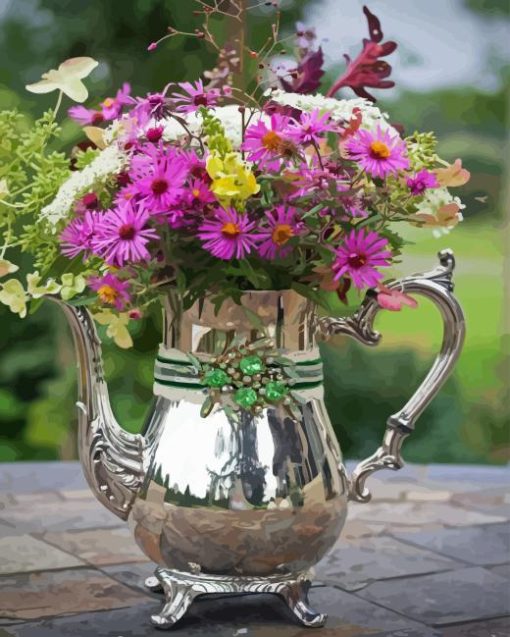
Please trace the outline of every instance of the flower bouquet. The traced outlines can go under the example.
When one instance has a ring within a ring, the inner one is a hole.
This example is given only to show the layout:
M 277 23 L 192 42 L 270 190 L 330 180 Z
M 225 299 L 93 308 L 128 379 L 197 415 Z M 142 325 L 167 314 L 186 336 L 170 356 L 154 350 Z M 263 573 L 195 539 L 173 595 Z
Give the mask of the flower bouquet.
M 163 285 L 175 288 L 186 307 L 207 296 L 218 308 L 226 298 L 237 303 L 245 290 L 294 290 L 331 312 L 333 298 L 347 299 L 361 289 L 377 288 L 381 305 L 393 310 L 410 301 L 397 291 L 390 293 L 383 283 L 404 248 L 399 228 L 403 222 L 445 233 L 461 221 L 463 204 L 447 188 L 464 184 L 469 176 L 458 161 L 451 166 L 437 156 L 434 133 L 415 132 L 405 137 L 374 104 L 367 87 L 390 88 L 390 67 L 382 58 L 397 48 L 395 42 L 384 42 L 379 20 L 365 8 L 370 33 L 360 53 L 324 95 L 318 92 L 323 74 L 323 54 L 313 31 L 300 25 L 294 40 L 296 61 L 278 65 L 274 61 L 293 38 L 279 39 L 277 13 L 267 43 L 258 51 L 217 43 L 209 25 L 214 16 L 238 21 L 249 10 L 235 1 L 227 12 L 221 2 L 198 3 L 204 24 L 190 36 L 205 40 L 219 51 L 219 65 L 199 80 L 167 85 L 161 92 L 132 97 L 127 82 L 114 97 L 104 99 L 96 109 L 78 105 L 69 108 L 69 116 L 82 125 L 87 141 L 73 148 L 70 158 L 51 149 L 51 140 L 59 134 L 56 109 L 49 111 L 27 132 L 23 116 L 12 111 L 0 114 L 2 168 L 0 175 L 1 276 L 17 271 L 17 249 L 29 254 L 35 264 L 25 283 L 16 278 L 3 279 L 0 300 L 23 318 L 27 303 L 55 293 L 74 304 L 86 304 L 122 348 L 132 344 L 127 325 L 141 317 L 158 298 Z M 83 80 L 98 63 L 89 58 L 74 58 L 44 75 L 41 81 L 26 88 L 35 93 L 58 92 L 81 104 L 88 96 Z M 359 96 L 354 99 L 337 98 L 337 91 L 350 86 Z M 252 81 L 241 80 L 244 62 L 256 75 Z M 179 31 L 170 28 L 167 37 L 183 37 Z M 150 52 L 160 47 L 161 41 L 150 44 Z
M 389 88 L 391 67 L 383 60 L 397 45 L 385 41 L 378 19 L 365 8 L 370 33 L 360 53 L 322 95 L 323 55 L 312 30 L 299 26 L 296 36 L 280 39 L 278 11 L 262 47 L 251 50 L 243 32 L 249 10 L 278 3 L 255 3 L 249 9 L 245 0 L 197 0 L 201 25 L 191 35 L 218 51 L 218 65 L 198 80 L 166 85 L 161 92 L 132 97 L 128 83 L 94 109 L 82 105 L 88 94 L 83 81 L 98 63 L 88 57 L 69 59 L 27 89 L 38 94 L 59 90 L 58 105 L 29 128 L 21 114 L 0 112 L 0 226 L 2 230 L 0 276 L 16 272 L 20 250 L 34 263 L 25 278 L 2 278 L 0 300 L 22 317 L 47 295 L 61 304 L 72 328 L 80 369 L 79 434 L 80 457 L 87 480 L 100 502 L 122 519 L 127 519 L 141 550 L 159 566 L 145 585 L 165 594 L 166 604 L 151 620 L 159 629 L 174 626 L 198 594 L 264 592 L 280 594 L 303 626 L 321 626 L 327 618 L 309 607 L 310 568 L 335 544 L 346 518 L 348 500 L 369 501 L 366 478 L 377 469 L 402 467 L 400 448 L 421 413 L 450 373 L 463 345 L 463 315 L 452 291 L 453 256 L 445 251 L 438 269 L 391 282 L 391 269 L 405 245 L 398 229 L 405 223 L 447 232 L 461 220 L 463 204 L 447 188 L 465 183 L 469 175 L 458 160 L 452 166 L 438 157 L 433 133 L 403 134 L 374 103 L 366 88 Z M 389 418 L 381 447 L 348 475 L 323 402 L 323 372 L 317 336 L 345 333 L 371 345 L 379 342 L 372 323 L 380 307 L 392 310 L 417 303 L 408 293 L 428 296 L 441 311 L 445 330 L 441 351 L 425 380 L 403 409 Z M 94 320 L 122 347 L 132 346 L 129 324 L 159 304 L 164 308 L 163 337 L 155 363 L 154 399 L 142 434 L 128 434 L 114 419 L 108 396 Z M 70 117 L 81 124 L 86 138 L 67 155 L 52 148 L 59 129 L 55 118 L 64 94 L 79 103 L 69 109 Z M 230 43 L 217 41 L 212 24 L 219 20 L 232 21 L 240 30 Z M 370 290 L 352 318 L 333 317 L 339 306 Z M 336 97 L 344 86 L 356 91 L 354 100 Z M 295 62 L 285 57 L 291 41 L 295 42 Z M 162 46 L 160 40 L 148 46 L 151 55 Z M 185 37 L 171 28 L 166 38 Z

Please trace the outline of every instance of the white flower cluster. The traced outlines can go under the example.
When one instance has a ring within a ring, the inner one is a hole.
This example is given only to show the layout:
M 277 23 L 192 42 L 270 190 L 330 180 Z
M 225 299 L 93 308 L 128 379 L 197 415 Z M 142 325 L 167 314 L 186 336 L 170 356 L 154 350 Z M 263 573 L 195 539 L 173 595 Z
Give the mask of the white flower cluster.
M 379 126 L 382 129 L 391 128 L 387 121 L 388 115 L 382 112 L 368 100 L 363 98 L 345 99 L 340 100 L 330 97 L 326 97 L 320 94 L 308 95 L 287 92 L 280 89 L 267 92 L 267 97 L 278 104 L 299 109 L 306 112 L 318 109 L 322 112 L 328 112 L 335 121 L 343 121 L 347 122 L 351 120 L 355 108 L 360 109 L 362 116 L 362 128 L 372 130 Z
M 233 104 L 224 106 L 216 107 L 213 112 L 214 116 L 220 121 L 225 131 L 226 136 L 230 141 L 235 149 L 239 148 L 242 142 L 242 116 L 238 105 Z M 187 135 L 186 131 L 180 123 L 174 118 L 169 118 L 159 122 L 152 122 L 149 126 L 159 125 L 164 127 L 163 134 L 164 141 L 171 141 Z M 190 132 L 194 135 L 201 135 L 203 120 L 199 113 L 195 112 L 185 116 L 186 124 Z M 262 119 L 269 122 L 269 116 L 261 112 L 253 112 L 246 108 L 245 119 L 251 125 Z
M 463 216 L 461 210 L 466 207 L 462 202 L 460 198 L 452 195 L 446 187 L 427 189 L 422 200 L 416 207 L 416 212 L 419 217 L 422 213 L 424 216 L 431 215 L 436 217 L 435 223 L 429 225 L 435 226 L 432 230 L 433 235 L 437 238 L 450 232 L 453 227 L 463 220 Z M 441 208 L 454 203 L 458 208 L 456 213 L 450 221 L 441 219 Z
M 42 209 L 40 216 L 54 226 L 61 220 L 66 218 L 79 196 L 91 190 L 97 183 L 104 183 L 112 176 L 122 171 L 128 160 L 128 155 L 116 143 L 103 149 L 92 162 L 80 171 L 74 172 L 60 187 L 54 200 Z

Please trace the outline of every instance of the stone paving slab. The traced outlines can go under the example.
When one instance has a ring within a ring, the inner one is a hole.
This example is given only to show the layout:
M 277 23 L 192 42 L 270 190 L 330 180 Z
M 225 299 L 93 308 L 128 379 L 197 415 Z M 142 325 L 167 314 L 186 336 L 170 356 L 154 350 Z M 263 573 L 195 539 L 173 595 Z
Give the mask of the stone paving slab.
M 352 541 L 340 539 L 330 553 L 326 555 L 316 568 L 317 578 L 323 582 L 336 584 L 345 590 L 357 590 L 366 586 L 371 582 L 380 579 L 436 572 L 455 569 L 459 564 L 457 561 L 440 556 L 428 550 L 419 549 L 389 537 L 367 537 Z
M 91 569 L 74 569 L 68 570 L 16 575 L 0 578 L 0 617 L 29 620 L 81 612 L 85 610 L 97 610 L 118 608 L 145 601 L 147 598 L 103 574 Z
M 80 559 L 57 548 L 48 546 L 44 543 L 28 535 L 19 535 L 0 538 L 0 575 L 16 573 L 83 566 L 84 564 Z
M 311 591 L 310 597 L 313 604 L 330 615 L 327 628 L 310 630 L 298 625 L 291 619 L 285 606 L 276 596 L 268 595 L 239 596 L 219 599 L 205 599 L 196 601 L 175 630 L 165 634 L 181 637 L 235 636 L 262 637 L 316 637 L 359 637 L 380 632 L 383 627 L 386 631 L 413 630 L 412 637 L 430 637 L 437 634 L 431 629 L 384 609 L 370 604 L 350 594 L 331 588 L 318 588 Z M 48 621 L 7 627 L 8 634 L 18 637 L 68 637 L 76 635 L 83 637 L 139 637 L 143 635 L 163 635 L 151 627 L 149 621 L 150 614 L 159 611 L 158 601 L 152 603 L 110 612 L 103 612 L 56 619 Z
M 407 465 L 401 472 L 381 472 L 369 481 L 375 499 L 367 505 L 352 504 L 341 539 L 317 567 L 319 577 L 309 595 L 315 607 L 331 615 L 325 628 L 311 631 L 296 624 L 276 596 L 223 596 L 197 601 L 173 633 L 180 636 L 271 637 L 362 637 L 507 637 L 510 608 L 510 557 L 506 557 L 505 525 L 510 517 L 509 470 L 498 467 L 454 467 Z M 87 488 L 78 463 L 0 463 L 0 563 L 12 573 L 0 577 L 0 637 L 59 637 L 86 636 L 124 637 L 162 634 L 151 627 L 148 618 L 161 607 L 161 597 L 145 590 L 143 580 L 152 573 L 155 565 L 144 560 L 124 523 L 100 505 Z
M 497 619 L 480 622 L 471 622 L 466 624 L 456 625 L 442 629 L 442 633 L 441 637 L 508 637 L 510 634 L 510 616 Z
M 124 526 L 122 521 L 105 508 L 93 498 L 86 501 L 67 501 L 59 500 L 51 503 L 39 502 L 29 505 L 18 504 L 6 510 L 0 511 L 0 523 L 14 527 L 13 534 L 26 533 L 40 533 L 65 531 L 70 529 L 103 528 Z
M 147 557 L 139 549 L 129 529 L 125 526 L 120 528 L 112 528 L 106 534 L 102 528 L 77 531 L 71 531 L 56 533 L 45 533 L 42 537 L 48 544 L 58 547 L 78 557 L 85 562 L 94 565 L 102 565 L 132 562 L 148 561 Z
M 349 518 L 369 522 L 374 521 L 393 526 L 422 528 L 427 527 L 434 528 L 456 526 L 470 526 L 506 522 L 506 517 L 499 515 L 493 515 L 467 509 L 462 507 L 442 502 L 396 502 L 389 505 L 385 503 L 379 503 L 374 501 L 367 505 L 363 504 L 353 504 L 350 509 Z
M 0 463 L 0 492 L 14 493 L 18 494 L 25 493 L 38 493 L 36 492 L 82 489 L 88 489 L 87 484 L 79 463 L 75 461 L 56 461 L 52 462 L 26 462 Z
M 462 527 L 447 529 L 439 529 L 427 532 L 399 533 L 394 536 L 404 540 L 411 544 L 427 548 L 452 558 L 474 565 L 498 565 L 510 561 L 510 527 L 508 523 L 479 526 Z
M 376 582 L 358 592 L 359 596 L 387 607 L 414 619 L 435 626 L 466 622 L 486 618 L 497 618 L 509 614 L 510 602 L 510 588 L 506 579 L 483 568 L 474 567 L 461 570 L 422 576 L 418 578 L 404 578 L 392 581 L 390 585 L 382 581 Z

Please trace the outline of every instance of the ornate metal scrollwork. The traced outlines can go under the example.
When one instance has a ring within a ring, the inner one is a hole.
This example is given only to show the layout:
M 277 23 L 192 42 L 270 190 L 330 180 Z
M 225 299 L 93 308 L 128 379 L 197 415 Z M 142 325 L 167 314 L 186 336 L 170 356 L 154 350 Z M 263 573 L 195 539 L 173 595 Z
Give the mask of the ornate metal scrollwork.
M 365 484 L 366 479 L 374 472 L 385 468 L 396 470 L 402 468 L 404 464 L 401 454 L 402 443 L 414 429 L 414 423 L 437 393 L 452 371 L 463 345 L 465 330 L 464 316 L 461 307 L 453 294 L 454 284 L 452 279 L 455 263 L 453 252 L 449 250 L 442 250 L 438 255 L 440 264 L 430 272 L 412 275 L 392 282 L 387 287 L 391 289 L 398 289 L 405 293 L 419 294 L 432 300 L 441 313 L 444 325 L 443 340 L 440 350 L 428 374 L 411 398 L 401 410 L 389 417 L 382 445 L 373 455 L 359 463 L 352 473 L 350 484 L 350 499 L 360 502 L 370 501 L 371 495 Z M 320 320 L 320 328 L 326 337 L 338 334 L 346 334 L 367 345 L 377 345 L 382 337 L 373 328 L 374 321 L 380 309 L 374 291 L 369 291 L 359 309 L 353 316 L 345 318 L 324 318 Z
M 86 308 L 72 306 L 57 299 L 52 298 L 62 307 L 71 328 L 78 360 L 79 390 L 78 412 L 79 442 L 79 454 L 85 477 L 98 500 L 111 511 L 123 519 L 127 518 L 133 501 L 141 485 L 143 476 L 142 459 L 143 438 L 139 435 L 130 434 L 120 427 L 112 413 L 102 365 L 101 346 L 91 315 Z

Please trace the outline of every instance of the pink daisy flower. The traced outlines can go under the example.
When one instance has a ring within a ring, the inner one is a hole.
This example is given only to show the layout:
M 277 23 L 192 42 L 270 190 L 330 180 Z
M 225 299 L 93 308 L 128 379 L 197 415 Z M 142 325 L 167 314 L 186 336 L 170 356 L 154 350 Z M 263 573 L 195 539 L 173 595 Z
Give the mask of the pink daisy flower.
M 325 133 L 336 130 L 335 123 L 331 122 L 329 114 L 325 113 L 321 116 L 318 108 L 310 112 L 302 112 L 298 122 L 294 121 L 291 122 L 288 129 L 288 134 L 295 142 L 303 144 L 317 144 Z
M 162 93 L 152 93 L 143 98 L 131 98 L 129 104 L 133 105 L 130 115 L 135 118 L 139 126 L 145 126 L 151 119 L 160 120 L 171 114 L 172 110 L 172 101 Z
M 200 179 L 192 179 L 188 186 L 189 190 L 189 194 L 193 202 L 197 203 L 206 204 L 214 202 L 216 199 L 214 195 L 207 184 Z
M 205 90 L 202 80 L 199 80 L 194 83 L 188 82 L 178 83 L 179 88 L 183 90 L 185 94 L 179 93 L 173 93 L 172 96 L 176 103 L 175 111 L 186 113 L 194 112 L 201 107 L 212 107 L 216 105 L 220 92 L 216 89 Z
M 102 219 L 100 214 L 85 210 L 82 216 L 70 222 L 60 235 L 61 249 L 62 254 L 71 259 L 82 253 L 84 261 L 89 256 L 92 249 L 92 245 L 95 235 L 98 222 Z
M 346 142 L 345 147 L 351 158 L 359 164 L 361 168 L 373 177 L 384 178 L 390 174 L 396 174 L 400 171 L 409 167 L 405 142 L 396 134 L 392 135 L 389 130 L 382 131 L 378 126 L 376 133 L 359 129 L 356 134 Z
M 104 117 L 101 111 L 87 108 L 82 105 L 76 105 L 68 108 L 68 115 L 75 121 L 82 126 L 96 126 L 104 121 Z
M 302 225 L 296 221 L 296 210 L 292 208 L 287 208 L 284 206 L 277 206 L 275 210 L 271 212 L 266 212 L 266 218 L 269 226 L 257 234 L 257 238 L 263 242 L 258 245 L 258 251 L 261 257 L 271 260 L 277 258 L 285 258 L 292 250 L 292 246 L 288 245 L 289 240 L 293 237 L 299 235 L 302 230 Z
M 143 199 L 144 205 L 151 213 L 158 214 L 166 212 L 179 199 L 187 173 L 187 166 L 181 155 L 171 149 L 165 154 L 158 148 L 152 146 L 144 149 L 146 154 L 133 157 L 131 176 L 133 183 L 129 186 L 130 192 L 139 195 Z
M 374 287 L 382 277 L 381 273 L 377 271 L 376 267 L 385 267 L 390 265 L 389 260 L 392 255 L 390 251 L 386 250 L 387 240 L 371 230 L 365 233 L 364 229 L 352 230 L 343 243 L 336 251 L 336 258 L 333 264 L 334 280 L 338 280 L 344 276 L 349 276 L 357 288 Z
M 227 260 L 234 258 L 240 259 L 246 256 L 255 245 L 256 236 L 250 233 L 255 226 L 255 222 L 250 222 L 246 214 L 240 214 L 233 209 L 217 209 L 215 219 L 205 220 L 199 228 L 198 236 L 203 242 L 203 247 L 214 256 L 220 259 Z
M 130 103 L 130 97 L 131 87 L 129 83 L 124 83 L 121 89 L 118 90 L 116 96 L 113 98 L 106 98 L 101 104 L 103 116 L 105 120 L 112 120 L 116 119 L 120 116 L 123 106 Z
M 439 187 L 439 183 L 435 174 L 425 169 L 418 171 L 414 176 L 406 178 L 406 183 L 413 196 L 420 196 L 426 189 Z
M 102 304 L 113 306 L 119 310 L 123 310 L 126 305 L 130 302 L 129 283 L 119 279 L 111 273 L 107 273 L 101 277 L 98 276 L 89 278 L 87 282 L 89 287 L 98 293 L 98 296 Z
M 96 236 L 93 241 L 93 251 L 104 259 L 108 264 L 122 267 L 127 262 L 138 262 L 147 260 L 151 257 L 146 246 L 149 241 L 158 238 L 156 231 L 146 227 L 149 217 L 148 213 L 139 207 L 135 208 L 131 202 L 127 201 L 117 207 L 106 212 L 96 227 Z
M 245 134 L 245 140 L 243 144 L 243 150 L 247 151 L 249 160 L 255 162 L 259 162 L 261 167 L 264 167 L 270 170 L 279 168 L 280 162 L 278 158 L 292 150 L 293 144 L 286 133 L 286 129 L 289 123 L 289 118 L 278 114 L 271 115 L 269 126 L 266 122 L 260 120 L 247 128 Z

